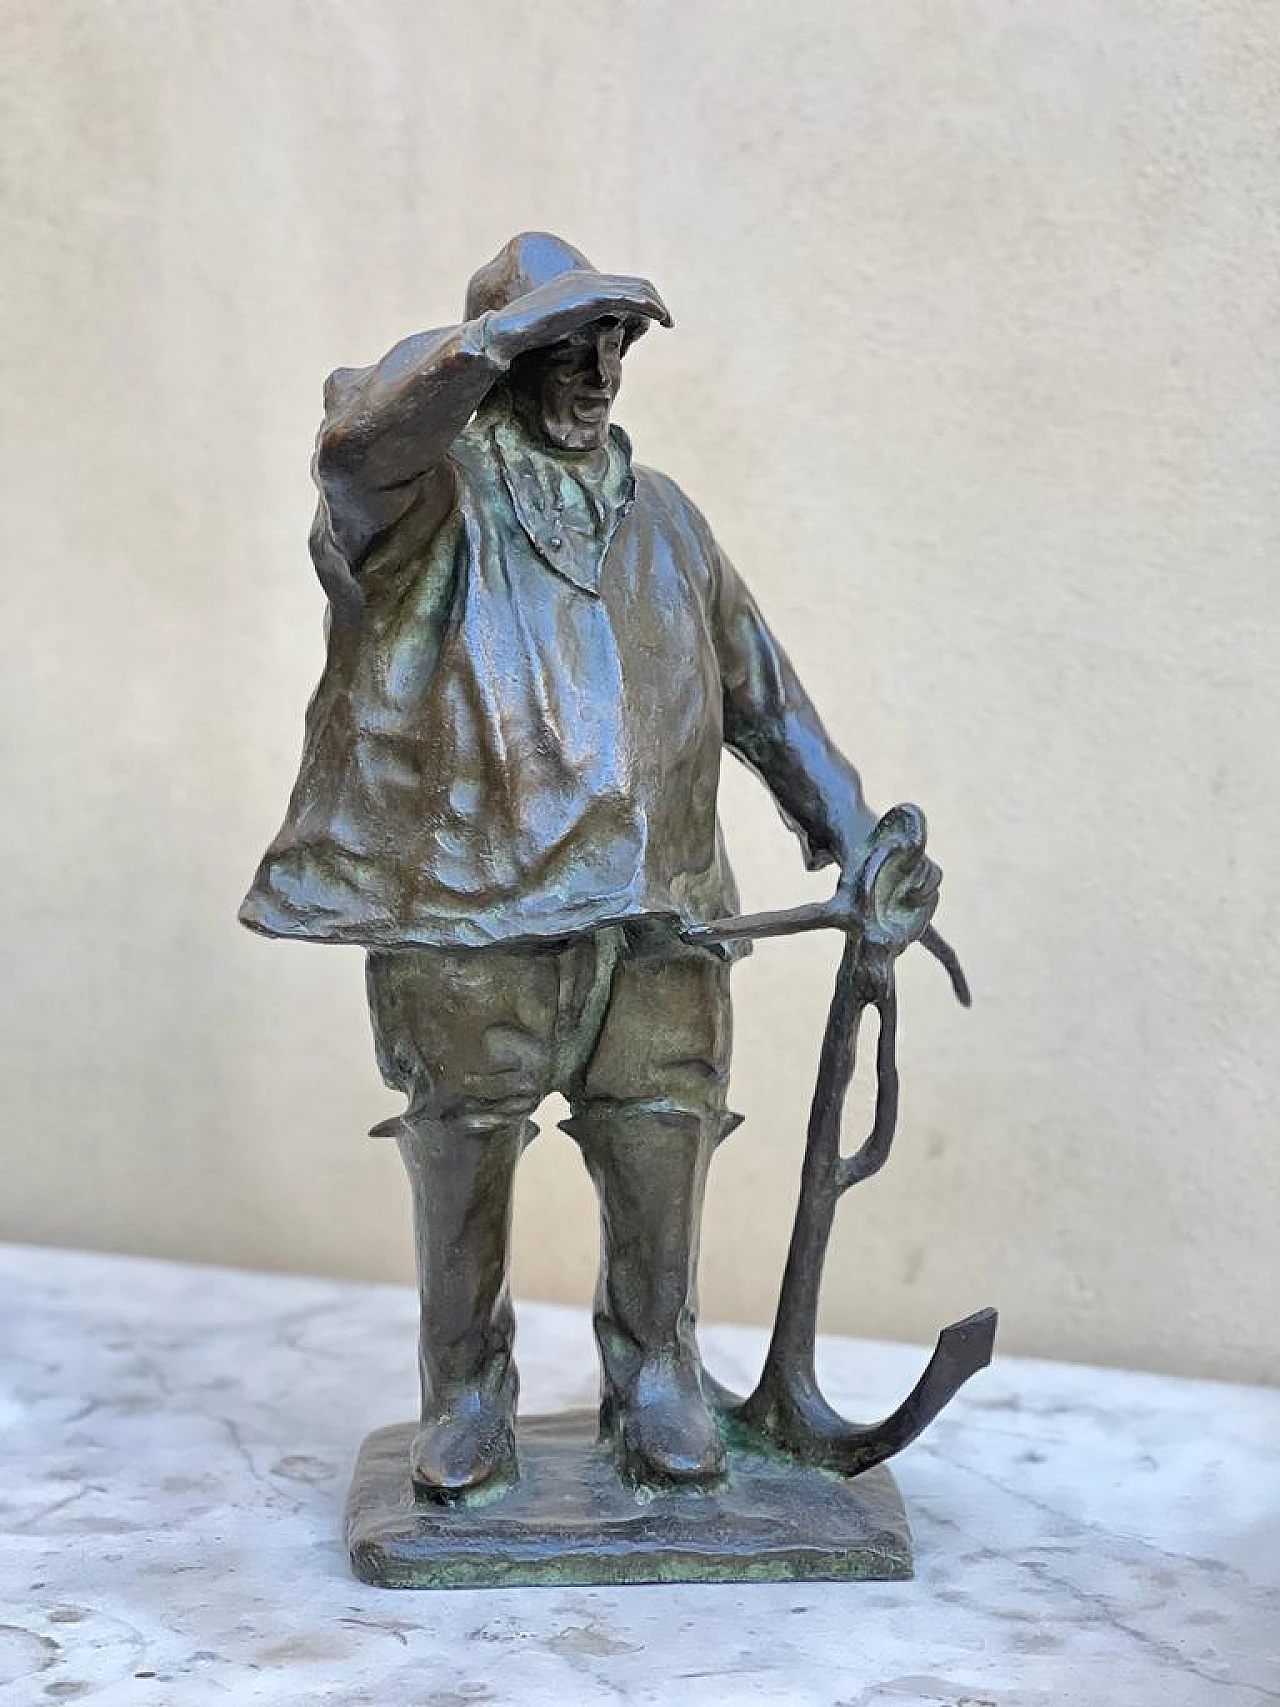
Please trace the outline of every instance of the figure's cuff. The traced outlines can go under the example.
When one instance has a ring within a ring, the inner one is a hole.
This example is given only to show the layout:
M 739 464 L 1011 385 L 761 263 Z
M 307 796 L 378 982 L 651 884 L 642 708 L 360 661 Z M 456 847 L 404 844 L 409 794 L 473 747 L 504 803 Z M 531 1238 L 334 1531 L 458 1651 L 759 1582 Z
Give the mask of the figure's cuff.
M 505 372 L 509 364 L 494 347 L 491 335 L 491 326 L 494 315 L 494 310 L 487 310 L 476 319 L 466 323 L 462 329 L 461 345 L 465 352 L 483 359 L 500 371 Z
M 836 853 L 825 841 L 819 842 L 812 840 L 807 833 L 800 831 L 799 835 L 804 863 L 807 870 L 816 871 L 825 869 L 834 864 L 844 864 Z

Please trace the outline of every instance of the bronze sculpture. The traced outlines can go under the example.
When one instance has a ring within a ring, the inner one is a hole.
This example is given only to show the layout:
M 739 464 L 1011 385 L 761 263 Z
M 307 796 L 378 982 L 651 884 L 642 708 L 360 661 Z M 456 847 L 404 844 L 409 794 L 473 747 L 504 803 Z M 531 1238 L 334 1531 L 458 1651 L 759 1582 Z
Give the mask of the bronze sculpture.
M 632 464 L 630 442 L 610 418 L 627 349 L 668 310 L 647 280 L 597 272 L 579 251 L 545 233 L 517 236 L 470 281 L 462 324 L 408 338 L 374 366 L 331 375 L 313 468 L 320 496 L 310 549 L 330 606 L 327 665 L 308 711 L 302 765 L 284 825 L 266 853 L 239 916 L 261 933 L 364 946 L 379 1067 L 408 1107 L 382 1129 L 397 1140 L 412 1186 L 421 1304 L 421 1416 L 406 1446 L 418 1524 L 457 1525 L 460 1512 L 488 1512 L 520 1479 L 507 1252 L 513 1174 L 544 1096 L 558 1090 L 600 1199 L 603 1249 L 595 1318 L 602 1373 L 599 1437 L 623 1489 L 644 1500 L 725 1488 L 735 1427 L 802 1458 L 815 1419 L 766 1395 L 740 1406 L 703 1373 L 695 1336 L 695 1270 L 703 1191 L 713 1150 L 739 1119 L 727 1110 L 730 963 L 752 933 L 787 928 L 786 917 L 742 922 L 715 809 L 724 746 L 761 775 L 814 867 L 841 868 L 832 922 L 847 931 L 849 974 L 824 1107 L 838 1143 L 841 1063 L 857 1001 L 876 1000 L 891 1044 L 891 956 L 930 929 L 941 874 L 924 853 L 923 821 L 903 816 L 880 827 L 752 599 L 697 510 L 669 478 Z M 793 1261 L 815 1305 L 825 1232 Z M 375 1580 L 494 1580 L 489 1576 L 373 1568 Z M 967 1329 L 974 1367 L 990 1352 L 987 1324 Z

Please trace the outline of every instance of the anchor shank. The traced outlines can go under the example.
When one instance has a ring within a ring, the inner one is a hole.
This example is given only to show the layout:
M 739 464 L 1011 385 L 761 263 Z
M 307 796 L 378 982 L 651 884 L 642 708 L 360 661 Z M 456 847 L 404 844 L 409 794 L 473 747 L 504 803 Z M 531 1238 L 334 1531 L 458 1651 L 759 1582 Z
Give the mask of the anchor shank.
M 770 1345 L 758 1387 L 743 1406 L 743 1420 L 762 1422 L 783 1392 L 816 1389 L 814 1369 L 818 1301 L 823 1265 L 841 1189 L 840 1127 L 843 1105 L 856 1063 L 856 1040 L 865 1002 L 858 977 L 861 941 L 852 935 L 845 942 L 829 1010 L 812 1101 L 798 1199 Z

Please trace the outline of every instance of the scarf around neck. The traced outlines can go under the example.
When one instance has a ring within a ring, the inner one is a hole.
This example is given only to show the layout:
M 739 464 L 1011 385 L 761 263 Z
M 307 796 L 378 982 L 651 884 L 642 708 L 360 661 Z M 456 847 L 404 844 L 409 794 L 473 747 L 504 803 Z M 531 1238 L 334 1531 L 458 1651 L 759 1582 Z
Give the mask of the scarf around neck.
M 590 452 L 565 452 L 535 441 L 507 404 L 493 409 L 488 424 L 496 455 L 518 521 L 541 558 L 556 573 L 587 593 L 598 597 L 604 561 L 619 524 L 634 502 L 635 482 L 631 468 L 631 443 L 621 428 L 611 425 L 605 446 Z

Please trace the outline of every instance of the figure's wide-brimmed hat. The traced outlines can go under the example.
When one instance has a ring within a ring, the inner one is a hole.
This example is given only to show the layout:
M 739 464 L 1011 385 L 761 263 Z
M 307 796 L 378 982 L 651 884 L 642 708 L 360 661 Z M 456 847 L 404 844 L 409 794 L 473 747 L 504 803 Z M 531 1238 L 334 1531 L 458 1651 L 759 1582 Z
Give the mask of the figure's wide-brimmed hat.
M 503 308 L 556 276 L 572 271 L 599 272 L 580 250 L 550 233 L 533 231 L 516 235 L 487 263 L 474 274 L 467 288 L 464 315 L 470 321 L 489 311 Z M 626 318 L 626 342 L 630 343 L 648 329 L 649 320 L 637 314 Z

